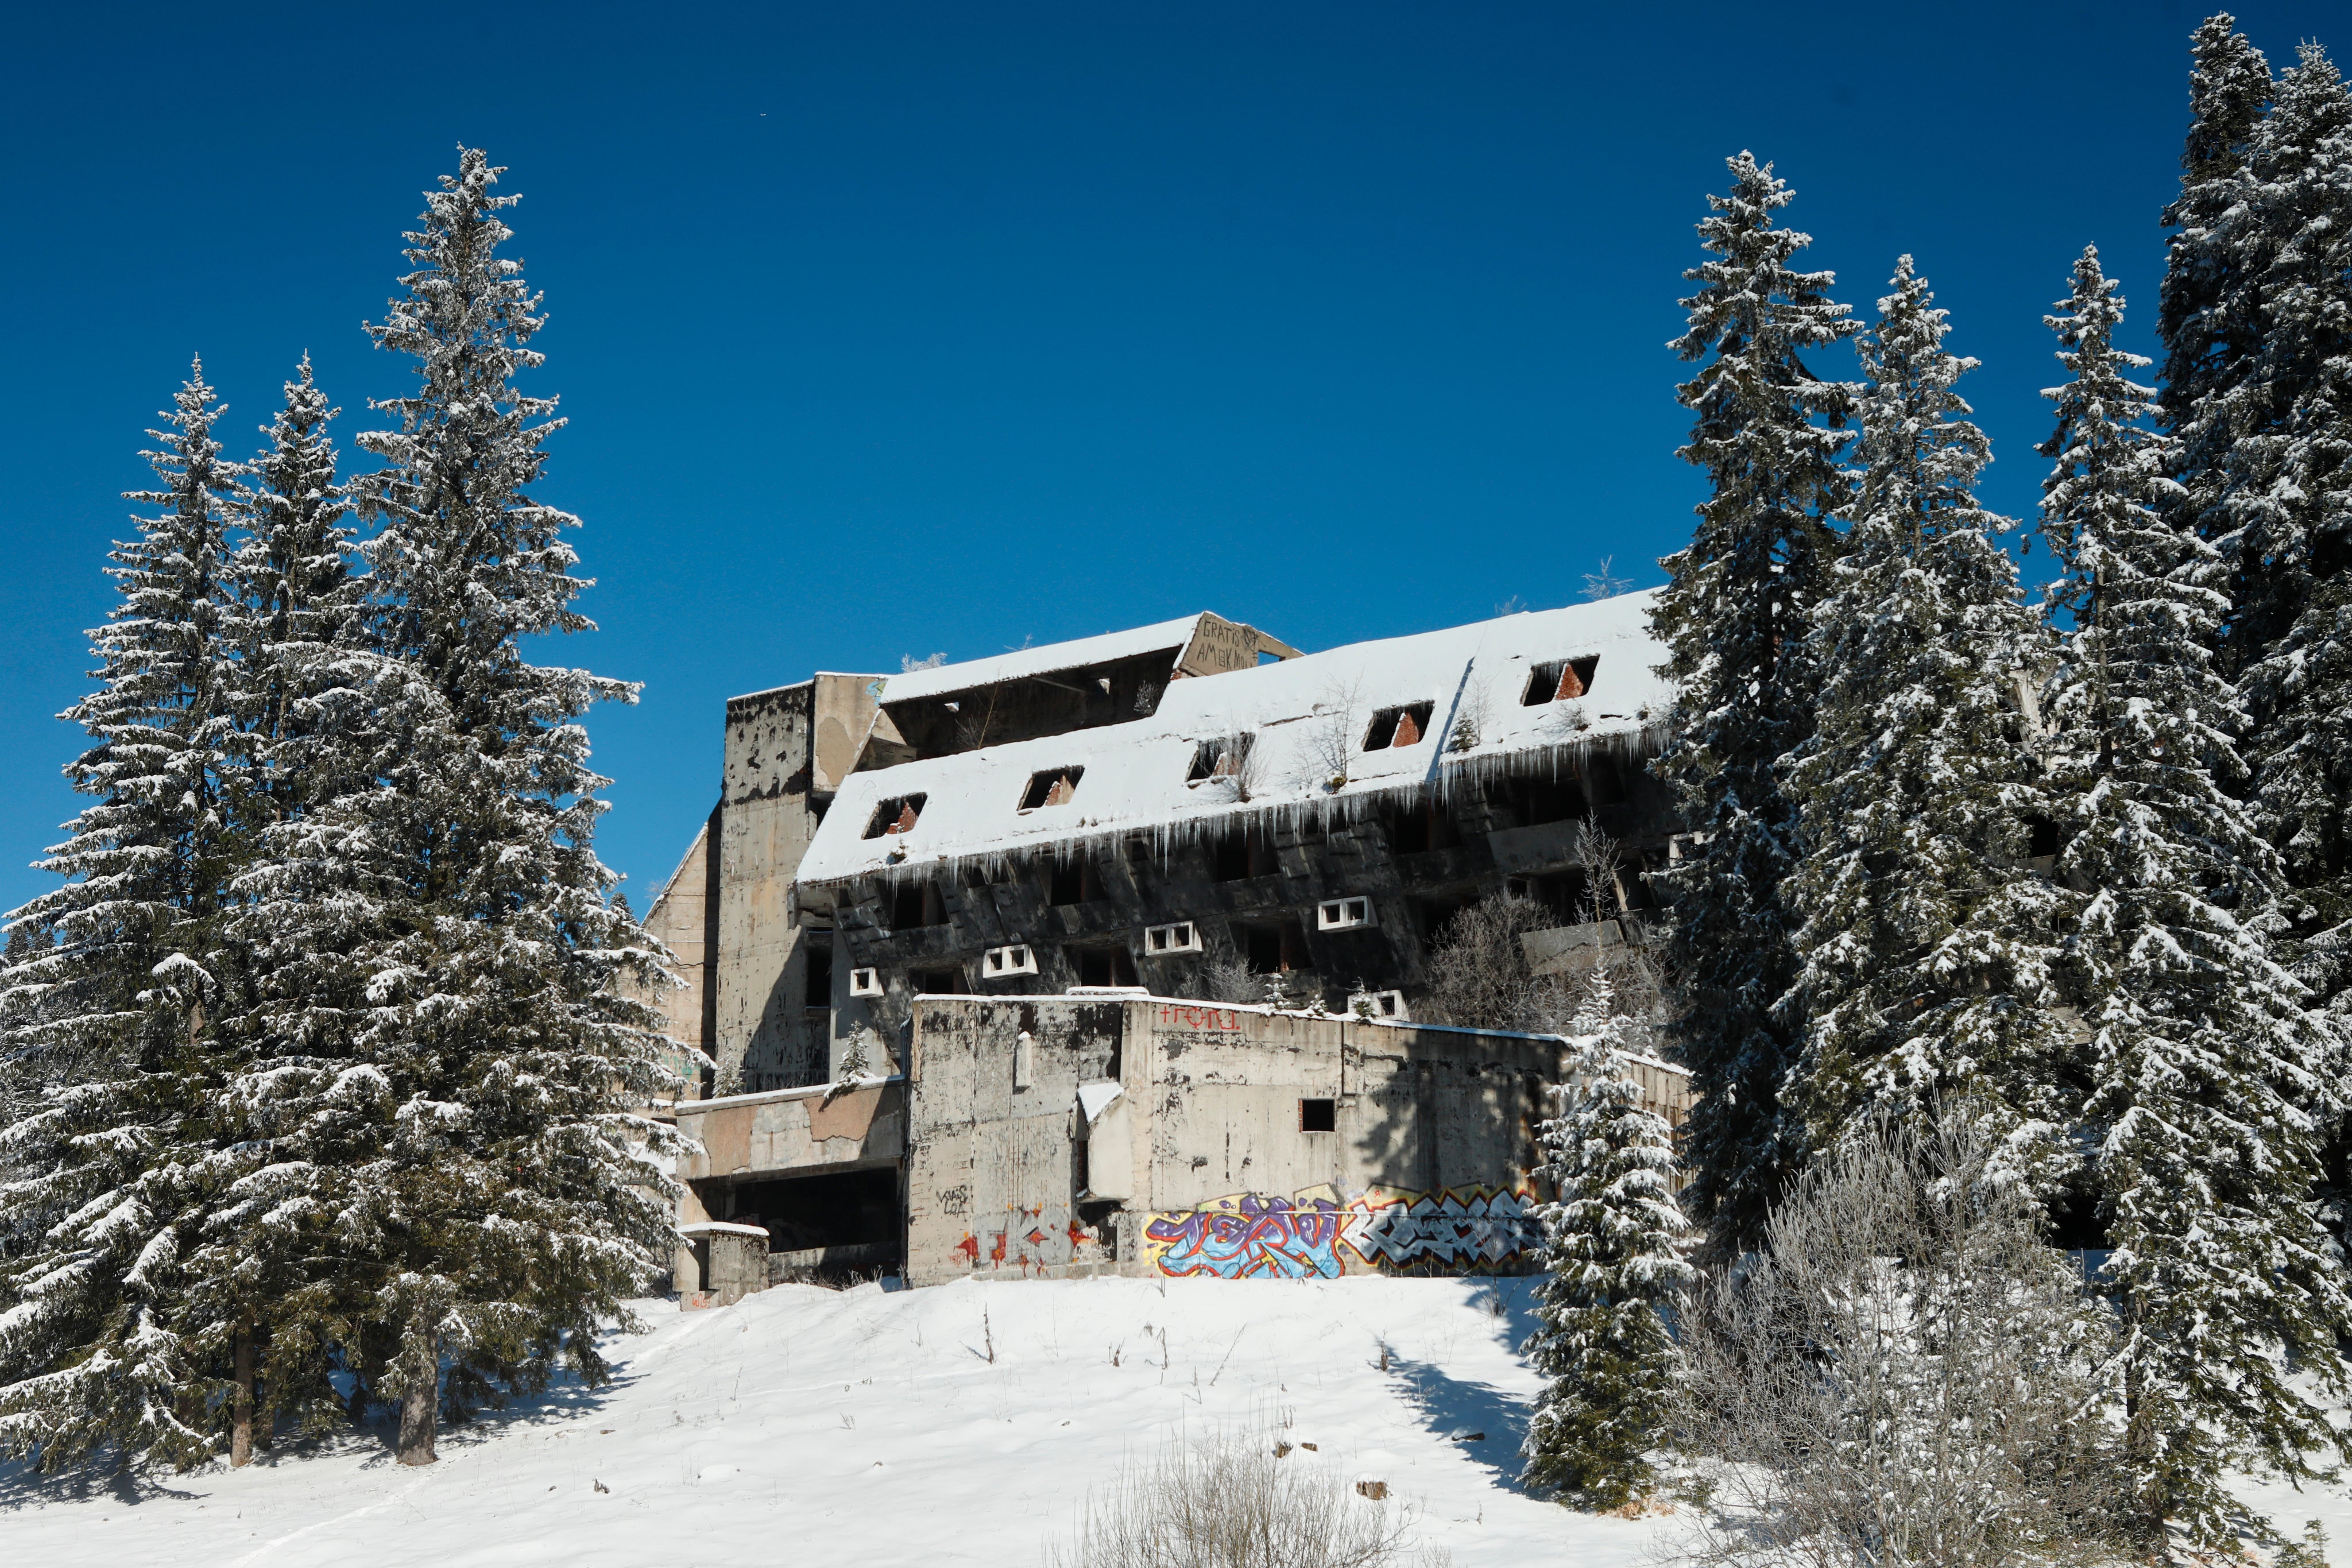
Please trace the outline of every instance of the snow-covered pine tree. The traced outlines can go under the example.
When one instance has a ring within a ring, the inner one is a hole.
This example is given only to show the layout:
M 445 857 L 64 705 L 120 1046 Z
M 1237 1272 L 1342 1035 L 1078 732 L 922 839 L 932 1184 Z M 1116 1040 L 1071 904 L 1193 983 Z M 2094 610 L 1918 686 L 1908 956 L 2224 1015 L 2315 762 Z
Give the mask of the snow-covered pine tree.
M 1701 287 L 1685 301 L 1690 330 L 1673 346 L 1683 359 L 1706 361 L 1677 395 L 1696 414 L 1692 439 L 1679 455 L 1707 471 L 1713 486 L 1690 547 L 1669 558 L 1654 621 L 1680 694 L 1672 737 L 1654 768 L 1673 789 L 1693 847 L 1670 877 L 1674 915 L 1666 967 L 1676 981 L 1669 1030 L 1701 1096 L 1685 1133 L 1693 1203 L 1717 1249 L 1738 1249 L 1758 1236 L 1768 1207 L 1802 1157 L 1802 1130 L 1780 1098 L 1804 1035 L 1801 1016 L 1775 1009 L 1799 973 L 1792 938 L 1798 922 L 1779 891 L 1802 856 L 1795 807 L 1781 789 L 1776 766 L 1811 733 L 1817 679 L 1802 632 L 1839 547 L 1830 521 L 1850 490 L 1838 464 L 1853 388 L 1815 377 L 1800 356 L 1851 336 L 1848 308 L 1830 300 L 1831 273 L 1793 271 L 1790 264 L 1811 236 L 1773 225 L 1773 214 L 1792 199 L 1785 184 L 1746 152 L 1729 161 L 1734 184 L 1698 227 L 1709 259 L 1685 275 Z
M 368 1283 L 343 1266 L 333 1229 L 350 1107 L 348 1009 L 359 1000 L 336 925 L 347 883 L 336 862 L 351 847 L 334 829 L 334 802 L 368 780 L 352 737 L 364 731 L 373 664 L 365 580 L 352 570 L 352 532 L 328 427 L 335 415 L 304 357 L 235 502 L 243 537 L 230 561 L 228 634 L 240 668 L 235 742 L 245 858 L 229 926 L 253 977 L 242 1009 L 221 1026 L 236 1055 L 221 1093 L 220 1123 L 236 1127 L 249 1160 L 226 1185 L 186 1260 L 189 1338 L 227 1385 L 215 1410 L 226 1423 L 231 1464 L 241 1466 L 282 1418 L 316 1431 L 341 1419 L 331 1376 Z
M 1640 1086 L 1627 1074 L 1622 1033 L 1605 970 L 1595 970 L 1591 991 L 1570 1031 L 1577 1050 L 1560 1095 L 1560 1115 L 1539 1129 L 1545 1176 L 1559 1196 L 1538 1210 L 1546 1229 L 1545 1270 L 1535 1310 L 1541 1324 L 1523 1348 L 1549 1382 L 1538 1400 L 1523 1448 L 1524 1480 L 1589 1510 L 1616 1509 L 1651 1490 L 1655 1477 L 1646 1456 L 1661 1443 L 1680 1371 L 1679 1352 L 1662 1317 L 1695 1274 L 1683 1254 L 1689 1228 L 1672 1193 L 1672 1133 L 1663 1117 L 1640 1106 Z
M 2285 72 L 2247 158 L 2242 200 L 2216 226 L 2262 262 L 2242 283 L 2262 334 L 2236 382 L 2210 399 L 2207 419 L 2229 438 L 2210 517 L 2231 571 L 2232 609 L 2222 652 L 2246 699 L 2250 727 L 2244 741 L 2267 831 L 2283 857 L 2287 891 L 2267 925 L 2275 950 L 2337 1015 L 2337 1028 L 2352 1027 L 2352 94 L 2318 46 L 2305 45 L 2297 66 Z
M 479 151 L 461 149 L 458 174 L 443 178 L 404 253 L 414 266 L 372 337 L 415 362 L 415 391 L 373 405 L 397 423 L 358 437 L 386 466 L 354 482 L 362 511 L 380 523 L 364 551 L 383 604 L 383 647 L 403 668 L 380 685 L 367 789 L 345 795 L 333 815 L 365 831 L 367 909 L 347 945 L 364 988 L 352 1038 L 386 1108 L 373 1147 L 352 1164 L 343 1228 L 382 1270 L 380 1322 L 398 1347 L 378 1386 L 399 1402 L 402 1462 L 431 1462 L 439 1410 L 540 1382 L 563 1364 L 592 1383 L 606 1375 L 593 1342 L 596 1322 L 642 1286 L 667 1244 L 673 1189 L 646 1152 L 677 1147 L 675 1133 L 635 1110 L 672 1084 L 658 1012 L 612 984 L 625 971 L 649 995 L 667 956 L 606 902 L 615 881 L 591 848 L 601 802 L 580 717 L 597 700 L 633 700 L 635 688 L 582 671 L 528 664 L 521 639 L 591 628 L 572 602 L 584 586 L 562 533 L 578 520 L 534 499 L 555 402 L 517 391 L 515 375 L 540 365 L 538 298 L 499 248 L 510 236 L 494 169 Z
M 3 1194 L 12 1228 L 38 1240 L 0 1262 L 0 1447 L 54 1469 L 110 1448 L 125 1458 L 193 1463 L 210 1449 L 196 1410 L 207 1387 L 184 1331 L 183 1258 L 219 1184 L 224 1141 L 215 1122 L 219 1022 L 243 982 L 223 927 L 237 850 L 228 805 L 234 674 L 224 633 L 225 495 L 240 472 L 212 434 L 221 409 L 197 362 L 148 455 L 159 485 L 128 498 L 155 509 L 111 555 L 120 601 L 92 636 L 100 686 L 65 714 L 96 742 L 66 769 L 76 791 L 94 797 L 41 866 L 68 880 L 10 915 L 9 926 L 57 935 L 8 970 L 9 1051 L 42 1089 L 33 1109 L 0 1134 L 0 1160 L 17 1174 Z
M 2246 238 L 2242 230 L 2224 235 L 2219 228 L 2242 196 L 2246 155 L 2269 102 L 2273 85 L 2268 61 L 2224 11 L 2207 19 L 2193 36 L 2189 88 L 2191 120 L 2183 152 L 2181 190 L 2161 216 L 2171 234 L 2159 298 L 2158 335 L 2167 350 L 2158 412 L 2161 425 L 2178 439 L 2174 450 L 2187 484 L 2180 501 L 2190 517 L 2200 517 L 2214 499 L 2227 444 L 2227 433 L 2212 417 L 2212 399 L 2236 383 L 2260 337 L 2242 284 L 2244 265 L 2236 253 Z
M 1821 674 L 1817 727 L 1785 772 L 1807 846 L 1787 894 L 1804 922 L 1796 941 L 1804 966 L 1794 994 L 1810 1027 L 1792 1101 L 1817 1151 L 1920 1117 L 1939 1102 L 1967 1096 L 1994 1107 L 2006 1124 L 1984 1130 L 2016 1170 L 2037 1165 L 2073 1110 L 2062 1091 L 2064 1044 L 2048 1008 L 2060 943 L 2061 895 L 2031 867 L 2032 821 L 2047 817 L 2025 716 L 2052 660 L 2042 621 L 2023 602 L 2015 565 L 1995 538 L 2015 525 L 1979 506 L 1974 486 L 1991 454 L 1955 384 L 1976 363 L 1946 349 L 1947 317 L 1906 255 L 1860 347 L 1859 485 L 1829 591 L 1811 608 L 1809 654 Z
M 2147 361 L 2114 346 L 2124 302 L 2086 251 L 2054 326 L 2072 380 L 2049 392 L 2059 412 L 2041 521 L 2063 573 L 2054 595 L 2074 622 L 2046 706 L 2063 842 L 2058 874 L 2083 895 L 2067 977 L 2093 1031 L 2085 1062 L 2095 1182 L 2112 1250 L 2100 1282 L 2115 1301 L 2127 1338 L 2121 1364 L 2138 1536 L 2155 1549 L 2173 1519 L 2201 1546 L 2231 1542 L 2234 1507 L 2219 1484 L 2221 1467 L 2256 1454 L 2294 1475 L 2309 1474 L 2307 1453 L 2330 1438 L 2323 1401 L 2347 1384 L 2335 1335 L 2352 1310 L 2332 1248 L 2310 1206 L 2322 1122 L 2340 1112 L 2340 1065 L 2294 981 L 2273 963 L 2243 917 L 2269 902 L 2277 862 L 2234 789 L 2243 774 L 2229 734 L 2239 706 L 2210 649 L 2224 604 L 2218 549 L 2173 520 L 2165 439 L 2143 427 L 2153 396 L 2126 375 Z

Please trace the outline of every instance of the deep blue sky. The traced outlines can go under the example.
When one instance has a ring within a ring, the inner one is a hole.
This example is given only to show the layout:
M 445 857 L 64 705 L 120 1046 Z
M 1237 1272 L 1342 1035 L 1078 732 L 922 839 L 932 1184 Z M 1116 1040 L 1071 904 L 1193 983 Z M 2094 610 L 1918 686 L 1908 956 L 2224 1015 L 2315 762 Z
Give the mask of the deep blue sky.
M 646 685 L 642 706 L 593 716 L 598 765 L 615 779 L 600 848 L 649 898 L 716 795 L 722 699 L 826 669 L 891 671 L 904 653 L 970 657 L 1214 607 L 1311 649 L 1566 601 L 1602 555 L 1643 586 L 1686 534 L 1697 478 L 1675 459 L 1679 273 L 1726 154 L 1753 147 L 1799 190 L 1790 217 L 1865 311 L 1901 250 L 1915 252 L 1982 370 L 1966 386 L 1996 444 L 1990 502 L 2023 517 L 2039 493 L 2042 386 L 2057 378 L 2042 318 L 2086 241 L 2125 282 L 2145 348 L 2185 111 L 2186 40 L 2201 10 L 2159 0 L 1826 7 L 1685 4 L 1598 10 L 1555 5 L 489 6 L 49 5 L 17 14 L 0 73 L 6 183 L 0 483 L 0 906 L 42 885 L 28 862 L 77 805 L 58 775 L 79 737 L 51 716 L 76 697 L 110 591 L 101 557 L 125 524 L 143 432 L 199 350 L 243 443 L 306 348 L 352 432 L 405 373 L 362 338 L 398 271 L 398 237 L 462 140 L 509 167 L 520 255 L 552 315 L 534 389 L 564 400 L 542 498 L 577 512 L 596 632 L 550 652 Z M 2276 65 L 2307 35 L 2352 49 L 2341 6 L 2258 3 L 2239 15 Z

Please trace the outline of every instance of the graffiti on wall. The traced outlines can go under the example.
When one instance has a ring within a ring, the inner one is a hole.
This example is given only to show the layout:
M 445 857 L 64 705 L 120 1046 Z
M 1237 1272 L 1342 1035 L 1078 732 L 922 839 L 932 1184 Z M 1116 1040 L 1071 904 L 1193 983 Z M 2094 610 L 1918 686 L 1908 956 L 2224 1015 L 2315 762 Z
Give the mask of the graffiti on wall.
M 1152 1214 L 1143 1230 L 1146 1254 L 1160 1273 L 1180 1277 L 1312 1279 L 1338 1277 L 1348 1270 L 1351 1253 L 1359 1267 L 1406 1272 L 1450 1273 L 1497 1269 L 1539 1249 L 1544 1236 L 1533 1193 L 1482 1186 L 1419 1192 L 1377 1187 L 1349 1201 L 1327 1185 L 1291 1195 L 1232 1194 L 1189 1210 Z
M 1222 1279 L 1261 1278 L 1337 1278 L 1345 1270 L 1335 1248 L 1345 1215 L 1331 1197 L 1299 1195 L 1297 1198 L 1239 1193 L 1192 1210 L 1152 1215 L 1144 1230 L 1146 1249 L 1161 1273 L 1181 1277 L 1205 1275 Z
M 967 1231 L 951 1250 L 966 1268 L 1014 1269 L 1025 1275 L 1073 1264 L 1099 1260 L 1105 1254 L 1101 1239 L 1095 1228 L 1083 1223 L 1064 1206 L 1007 1205 L 1003 1223 L 976 1231 Z
M 1539 1249 L 1544 1238 L 1534 1195 L 1486 1186 L 1417 1194 L 1379 1188 L 1350 1204 L 1341 1239 L 1368 1264 L 1400 1270 L 1446 1272 L 1497 1267 Z

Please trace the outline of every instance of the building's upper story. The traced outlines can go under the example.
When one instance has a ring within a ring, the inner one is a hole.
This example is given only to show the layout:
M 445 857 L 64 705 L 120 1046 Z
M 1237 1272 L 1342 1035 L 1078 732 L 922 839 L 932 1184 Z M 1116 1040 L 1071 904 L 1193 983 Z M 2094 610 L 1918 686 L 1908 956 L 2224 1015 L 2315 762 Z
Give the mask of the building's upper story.
M 1166 842 L 1254 816 L 1356 817 L 1384 798 L 1429 795 L 1533 768 L 1553 769 L 1595 751 L 1626 758 L 1644 751 L 1672 697 L 1648 624 L 1649 592 L 1438 631 L 1201 674 L 1166 662 L 1183 628 L 1217 624 L 1281 651 L 1270 637 L 1205 615 L 1131 632 L 894 676 L 884 683 L 873 734 L 803 858 L 797 878 L 805 887 L 1070 847 L 1078 841 L 1146 835 Z M 1135 692 L 1123 720 L 1045 727 L 1034 686 L 1074 706 Z M 1008 709 L 1022 721 L 996 737 Z M 1160 686 L 1140 672 L 1156 664 Z

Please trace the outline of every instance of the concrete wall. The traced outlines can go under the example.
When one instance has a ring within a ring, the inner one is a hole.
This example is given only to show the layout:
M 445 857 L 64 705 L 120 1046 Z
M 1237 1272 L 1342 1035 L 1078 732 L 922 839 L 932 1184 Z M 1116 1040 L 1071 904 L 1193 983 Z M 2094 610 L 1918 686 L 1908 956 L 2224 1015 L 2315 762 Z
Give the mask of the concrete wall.
M 712 915 L 717 901 L 717 859 L 710 852 L 720 813 L 715 809 L 672 876 L 643 916 L 643 928 L 670 949 L 679 988 L 656 988 L 645 992 L 625 980 L 624 988 L 653 1003 L 664 1015 L 667 1035 L 699 1052 L 710 1051 L 716 995 L 710 980 L 717 958 L 717 932 Z M 688 1053 L 680 1051 L 674 1061 L 686 1082 L 682 1093 L 689 1099 L 701 1096 L 706 1069 Z
M 757 1092 L 826 1082 L 832 1059 L 830 997 L 809 995 L 805 928 L 793 895 L 793 881 L 826 802 L 850 768 L 873 715 L 873 675 L 821 674 L 805 683 L 732 699 L 727 704 L 719 825 L 711 1049 L 721 1092 Z M 830 945 L 829 926 L 814 934 Z
M 904 1154 L 906 1124 L 903 1085 L 885 1082 L 845 1090 L 827 1099 L 829 1085 L 724 1098 L 677 1108 L 678 1130 L 699 1142 L 704 1152 L 681 1161 L 677 1176 L 690 1182 L 788 1172 L 812 1173 L 825 1168 L 895 1161 Z
M 1100 1270 L 1222 1277 L 1331 1277 L 1349 1272 L 1513 1271 L 1531 1266 L 1540 1233 L 1533 1215 L 1536 1125 L 1561 1064 L 1559 1040 L 1356 1021 L 1162 999 L 927 998 L 914 1005 L 908 1065 L 906 1277 L 916 1285 L 970 1276 L 1060 1276 Z M 1688 1082 L 1669 1067 L 1658 1080 L 1660 1108 L 1679 1123 Z M 1330 1101 L 1331 1131 L 1307 1131 L 1303 1101 Z

